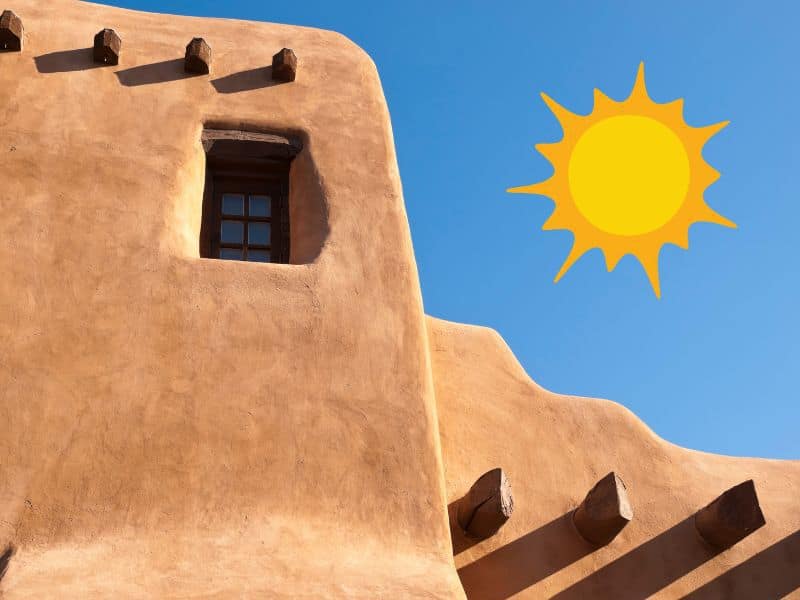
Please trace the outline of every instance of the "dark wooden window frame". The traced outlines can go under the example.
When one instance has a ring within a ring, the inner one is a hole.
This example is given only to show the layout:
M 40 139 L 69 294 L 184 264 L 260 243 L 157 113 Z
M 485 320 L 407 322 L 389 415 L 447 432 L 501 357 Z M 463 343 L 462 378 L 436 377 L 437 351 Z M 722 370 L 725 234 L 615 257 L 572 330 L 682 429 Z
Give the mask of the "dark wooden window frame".
M 231 247 L 247 247 L 247 222 L 271 222 L 271 247 L 249 245 L 255 249 L 270 249 L 272 263 L 290 263 L 289 190 L 289 172 L 291 161 L 302 148 L 298 140 L 272 134 L 253 133 L 240 131 L 205 129 L 202 140 L 206 155 L 206 177 L 200 240 L 200 256 L 207 258 L 220 258 L 220 248 Z M 244 245 L 222 243 L 220 236 L 220 228 L 222 219 L 221 200 L 223 193 L 245 193 L 245 210 L 242 216 L 226 216 L 225 220 L 241 221 L 245 230 Z M 271 217 L 249 217 L 248 194 L 268 195 L 272 198 Z

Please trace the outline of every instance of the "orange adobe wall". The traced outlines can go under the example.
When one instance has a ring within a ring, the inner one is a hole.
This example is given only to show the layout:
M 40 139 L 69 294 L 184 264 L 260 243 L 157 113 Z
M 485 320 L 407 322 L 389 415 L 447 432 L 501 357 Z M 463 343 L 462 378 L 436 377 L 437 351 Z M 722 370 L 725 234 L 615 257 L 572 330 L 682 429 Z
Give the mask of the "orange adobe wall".
M 469 599 L 550 598 L 561 600 L 670 598 L 756 600 L 800 596 L 800 461 L 786 461 L 730 458 L 683 449 L 660 439 L 626 408 L 608 401 L 564 396 L 548 392 L 531 381 L 500 336 L 490 329 L 462 325 L 429 318 L 428 325 L 450 512 L 480 474 L 501 465 L 510 478 L 515 504 L 514 514 L 495 536 L 476 544 L 453 523 L 453 542 L 456 566 Z M 728 550 L 717 552 L 703 542 L 694 528 L 693 515 L 723 492 L 746 479 L 753 479 L 767 524 Z M 626 483 L 635 517 L 611 543 L 597 550 L 581 540 L 569 517 L 595 483 L 612 470 Z
M 685 451 L 659 440 L 630 414 L 612 403 L 556 396 L 530 382 L 496 333 L 425 318 L 395 156 L 390 121 L 375 66 L 364 52 L 337 33 L 279 25 L 146 14 L 69 0 L 14 0 L 12 8 L 25 24 L 23 52 L 0 53 L 0 237 L 0 411 L 0 597 L 10 598 L 417 598 L 600 597 L 680 596 L 770 598 L 800 588 L 798 545 L 800 462 L 736 460 Z M 290 134 L 304 140 L 291 172 L 292 265 L 253 264 L 201 259 L 198 252 L 205 165 L 201 134 L 204 127 Z M 685 519 L 729 486 L 754 477 L 768 524 L 732 549 L 714 557 L 690 534 Z M 590 553 L 560 517 L 576 505 L 598 477 L 613 469 L 626 479 L 634 506 L 635 519 L 610 546 Z M 497 465 L 508 471 L 517 509 L 500 533 L 478 544 L 449 529 L 449 508 L 481 473 Z M 215 54 L 211 76 L 186 77 L 181 70 L 184 47 L 195 36 L 205 37 Z M 114 28 L 124 41 L 119 66 L 94 66 L 89 48 L 96 31 Z M 265 73 L 273 54 L 286 46 L 299 58 L 297 81 L 275 85 Z

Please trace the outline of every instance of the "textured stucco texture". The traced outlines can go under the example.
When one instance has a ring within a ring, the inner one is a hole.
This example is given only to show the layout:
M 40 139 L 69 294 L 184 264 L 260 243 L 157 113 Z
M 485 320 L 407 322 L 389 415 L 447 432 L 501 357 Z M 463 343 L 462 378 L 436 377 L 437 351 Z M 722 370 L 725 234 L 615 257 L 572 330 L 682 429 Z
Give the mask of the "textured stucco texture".
M 659 439 L 624 408 L 609 402 L 557 396 L 533 384 L 496 333 L 425 317 L 386 105 L 375 65 L 361 49 L 337 33 L 279 25 L 146 14 L 69 0 L 15 0 L 11 8 L 25 23 L 24 51 L 0 53 L 0 532 L 0 552 L 13 548 L 0 584 L 2 598 L 409 598 L 610 597 L 773 598 L 799 588 L 800 462 L 731 459 L 682 450 Z M 200 258 L 198 246 L 206 165 L 200 136 L 204 127 L 291 135 L 304 142 L 290 175 L 291 264 L 252 264 Z M 729 486 L 753 477 L 768 524 L 728 551 L 713 555 L 694 535 L 689 516 Z M 582 545 L 565 517 L 598 479 L 613 469 L 627 483 L 635 517 L 612 544 L 599 550 Z M 497 535 L 476 544 L 451 527 L 455 503 L 482 473 L 499 465 L 509 474 L 516 510 Z M 199 35 L 214 49 L 211 75 L 190 76 L 182 72 L 185 46 Z M 119 65 L 95 65 L 91 58 L 92 38 L 107 26 L 123 38 Z M 284 84 L 270 79 L 271 56 L 286 46 L 298 56 L 297 80 Z

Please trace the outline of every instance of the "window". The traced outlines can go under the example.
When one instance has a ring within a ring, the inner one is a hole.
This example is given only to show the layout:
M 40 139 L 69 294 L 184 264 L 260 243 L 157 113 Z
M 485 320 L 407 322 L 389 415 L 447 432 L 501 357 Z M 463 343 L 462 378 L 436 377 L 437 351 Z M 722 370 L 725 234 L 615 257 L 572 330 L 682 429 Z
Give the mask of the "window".
M 216 221 L 214 231 L 219 233 L 212 241 L 211 256 L 216 258 L 257 262 L 272 262 L 273 248 L 275 249 L 276 262 L 289 262 L 281 259 L 281 228 L 273 226 L 272 214 L 280 215 L 282 201 L 280 187 L 271 185 L 266 181 L 242 178 L 214 178 L 215 211 Z
M 288 263 L 290 259 L 290 240 L 288 195 L 288 178 L 291 161 L 299 150 L 299 144 L 281 136 L 233 131 L 206 130 L 202 136 L 207 158 L 206 180 L 200 246 L 201 257 L 264 263 L 271 262 Z

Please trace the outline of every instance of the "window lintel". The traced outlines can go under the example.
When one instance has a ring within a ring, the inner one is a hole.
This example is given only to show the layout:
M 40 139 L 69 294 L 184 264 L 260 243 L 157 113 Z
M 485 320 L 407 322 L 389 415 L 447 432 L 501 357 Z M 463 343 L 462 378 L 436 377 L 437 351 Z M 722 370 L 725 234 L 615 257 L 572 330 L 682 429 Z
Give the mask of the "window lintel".
M 293 159 L 302 149 L 302 142 L 298 139 L 270 133 L 258 133 L 235 130 L 204 129 L 202 135 L 202 143 L 207 156 L 212 159 L 216 158 L 227 159 Z

